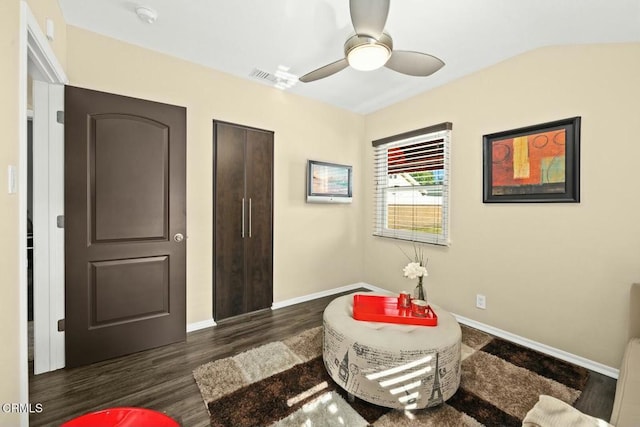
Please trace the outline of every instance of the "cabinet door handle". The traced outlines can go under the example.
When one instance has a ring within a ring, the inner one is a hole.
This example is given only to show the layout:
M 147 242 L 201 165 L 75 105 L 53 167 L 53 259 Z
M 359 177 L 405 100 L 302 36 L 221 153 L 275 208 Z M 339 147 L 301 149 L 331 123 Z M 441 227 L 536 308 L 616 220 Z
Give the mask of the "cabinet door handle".
M 250 197 L 249 199 L 249 238 L 253 237 L 252 236 L 252 201 Z
M 246 199 L 242 198 L 242 207 L 241 226 L 241 237 L 244 238 L 245 238 L 245 200 Z

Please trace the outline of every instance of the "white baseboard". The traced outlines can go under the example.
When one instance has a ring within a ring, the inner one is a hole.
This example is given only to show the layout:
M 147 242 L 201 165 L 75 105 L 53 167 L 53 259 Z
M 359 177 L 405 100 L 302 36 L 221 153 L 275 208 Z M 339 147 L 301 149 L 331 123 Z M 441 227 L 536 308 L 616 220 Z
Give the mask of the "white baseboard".
M 617 379 L 619 374 L 619 370 L 568 352 L 517 335 L 464 317 L 452 313 L 459 323 L 466 325 L 531 349 L 605 375 L 612 378 Z M 350 285 L 310 294 L 273 303 L 271 309 L 275 310 L 316 299 L 354 290 L 364 288 L 374 292 L 387 293 L 391 291 L 363 282 L 359 282 Z M 187 325 L 187 333 L 217 325 L 213 319 L 208 320 L 192 323 Z
M 571 363 L 605 375 L 612 378 L 617 379 L 619 374 L 619 370 L 591 360 L 585 358 L 517 335 L 458 315 L 452 313 L 459 323 L 482 331 L 509 341 Z
M 353 284 L 307 295 L 273 303 L 271 308 L 274 310 L 324 297 L 361 288 L 365 288 L 375 292 L 389 292 L 385 290 L 365 283 L 355 283 Z M 215 326 L 217 325 L 213 318 L 206 320 L 187 324 L 187 333 Z
M 306 295 L 273 303 L 271 308 L 275 310 L 320 298 L 354 290 L 361 288 L 365 288 L 375 292 L 389 292 L 381 288 L 361 282 L 341 287 Z
M 211 319 L 206 320 L 187 324 L 187 333 L 207 328 L 211 327 L 216 326 L 216 324 L 212 317 Z

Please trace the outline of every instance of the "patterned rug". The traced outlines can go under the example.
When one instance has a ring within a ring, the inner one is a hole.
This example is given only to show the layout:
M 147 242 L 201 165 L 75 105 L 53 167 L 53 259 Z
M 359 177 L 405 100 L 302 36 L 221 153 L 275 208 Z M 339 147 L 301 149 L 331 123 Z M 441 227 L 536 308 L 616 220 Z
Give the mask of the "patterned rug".
M 503 340 L 462 325 L 462 343 L 461 384 L 455 395 L 439 407 L 412 411 L 392 410 L 367 403 L 359 399 L 350 403 L 342 389 L 333 382 L 326 372 L 322 359 L 322 328 L 318 327 L 281 341 L 273 342 L 231 357 L 214 361 L 198 367 L 193 374 L 209 412 L 212 427 L 287 426 L 393 427 L 402 426 L 519 426 L 527 411 L 533 407 L 541 394 L 550 395 L 572 404 L 578 399 L 588 379 L 588 370 Z

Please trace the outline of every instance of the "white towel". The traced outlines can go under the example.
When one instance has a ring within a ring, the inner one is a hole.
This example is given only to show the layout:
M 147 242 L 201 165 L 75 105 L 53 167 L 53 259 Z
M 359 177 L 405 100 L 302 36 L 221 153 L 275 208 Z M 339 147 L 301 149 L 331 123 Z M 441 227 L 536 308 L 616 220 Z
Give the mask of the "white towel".
M 523 427 L 613 427 L 612 425 L 600 419 L 584 414 L 570 405 L 560 400 L 550 396 L 545 395 L 541 395 L 538 402 L 526 415 L 522 424 Z

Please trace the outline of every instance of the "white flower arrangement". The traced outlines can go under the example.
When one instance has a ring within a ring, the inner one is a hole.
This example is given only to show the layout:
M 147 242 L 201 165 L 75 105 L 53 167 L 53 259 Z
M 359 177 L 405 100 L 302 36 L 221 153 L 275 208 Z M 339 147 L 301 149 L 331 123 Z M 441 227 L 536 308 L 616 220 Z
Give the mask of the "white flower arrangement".
M 406 265 L 403 270 L 404 272 L 404 276 L 410 279 L 415 279 L 419 277 L 423 277 L 428 276 L 428 272 L 426 268 L 419 263 L 421 262 L 411 262 Z
M 410 261 L 403 269 L 404 276 L 410 279 L 422 278 L 428 276 L 428 272 L 426 268 L 426 263 L 424 259 L 424 254 L 422 248 L 418 248 L 414 243 L 414 258 L 409 257 L 405 252 L 401 250 Z
M 401 250 L 410 261 L 403 269 L 404 275 L 406 277 L 413 280 L 418 279 L 418 284 L 414 291 L 414 298 L 419 300 L 426 301 L 426 294 L 423 287 L 423 278 L 429 275 L 426 266 L 428 258 L 425 263 L 423 249 L 418 247 L 414 244 L 414 259 L 411 259 L 405 252 Z

